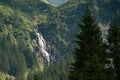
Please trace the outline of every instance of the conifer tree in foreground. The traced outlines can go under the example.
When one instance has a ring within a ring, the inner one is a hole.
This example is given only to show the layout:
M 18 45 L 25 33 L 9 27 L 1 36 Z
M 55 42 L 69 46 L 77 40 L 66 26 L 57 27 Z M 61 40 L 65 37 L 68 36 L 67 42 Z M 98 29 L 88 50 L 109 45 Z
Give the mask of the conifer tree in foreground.
M 69 80 L 107 80 L 107 78 L 105 72 L 105 52 L 103 44 L 101 39 L 100 38 L 100 30 L 95 21 L 95 19 L 91 12 L 92 11 L 88 8 L 86 8 L 85 12 L 84 10 L 84 15 L 82 17 L 81 22 L 83 23 L 78 24 L 78 28 L 79 27 L 81 31 L 80 32 L 77 36 L 77 40 L 76 42 L 78 45 L 77 49 L 76 47 L 75 57 L 75 61 L 72 65 L 69 76 Z
M 120 23 L 119 25 L 118 20 L 113 20 L 113 21 L 109 30 L 108 43 L 109 41 L 110 48 L 110 52 L 113 59 L 113 62 L 115 74 L 116 79 L 114 80 L 120 80 Z

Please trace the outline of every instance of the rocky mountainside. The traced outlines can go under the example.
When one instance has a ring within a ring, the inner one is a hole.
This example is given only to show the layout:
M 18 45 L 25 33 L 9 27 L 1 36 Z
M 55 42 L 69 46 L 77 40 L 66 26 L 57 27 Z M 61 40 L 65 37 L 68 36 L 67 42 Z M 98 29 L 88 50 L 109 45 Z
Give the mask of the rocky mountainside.
M 79 32 L 77 28 L 77 24 L 83 13 L 83 9 L 87 6 L 85 5 L 90 5 L 91 9 L 95 12 L 96 17 L 98 20 L 96 21 L 105 22 L 103 21 L 109 22 L 110 18 L 112 18 L 114 14 L 115 15 L 119 15 L 120 9 L 120 4 L 119 0 L 102 0 L 104 1 L 98 0 L 88 0 L 88 2 L 87 2 L 83 0 L 71 0 L 64 4 L 57 7 L 46 3 L 40 0 L 4 0 L 0 1 L 0 53 L 0 71 L 2 71 L 9 74 L 14 76 L 19 80 L 23 80 L 27 78 L 27 74 L 31 72 L 38 71 L 44 71 L 44 68 L 48 67 L 52 63 L 57 63 L 55 62 L 61 63 L 60 65 L 64 65 L 63 64 L 62 62 L 60 62 L 62 59 L 66 62 L 63 58 L 65 56 L 66 58 L 66 54 L 69 54 L 73 52 L 75 46 L 74 42 L 75 38 L 74 37 L 77 32 Z M 69 63 L 65 63 L 64 64 L 68 64 Z

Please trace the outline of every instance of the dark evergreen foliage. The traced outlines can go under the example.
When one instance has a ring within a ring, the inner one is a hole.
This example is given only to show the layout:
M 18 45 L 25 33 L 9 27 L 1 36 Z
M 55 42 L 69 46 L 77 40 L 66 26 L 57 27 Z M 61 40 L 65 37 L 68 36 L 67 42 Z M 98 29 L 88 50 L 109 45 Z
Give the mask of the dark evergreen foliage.
M 102 45 L 102 40 L 100 38 L 100 33 L 99 26 L 98 28 L 96 21 L 95 23 L 95 19 L 92 14 L 89 8 L 86 8 L 85 12 L 84 10 L 84 14 L 81 20 L 82 23 L 77 25 L 79 26 L 81 31 L 80 32 L 77 36 L 77 40 L 76 42 L 78 45 L 77 49 L 76 47 L 75 57 L 75 61 L 72 65 L 69 77 L 69 80 L 106 80 L 105 69 L 105 65 L 104 60 L 105 62 L 105 56 L 104 49 Z
M 2 71 L 11 75 L 15 76 L 17 80 L 24 80 L 23 74 L 25 77 L 28 71 L 30 73 L 28 76 L 28 80 L 32 79 L 33 80 L 34 80 L 34 75 L 36 74 L 31 74 L 32 70 L 37 69 L 38 65 L 36 57 L 33 50 L 31 48 L 31 39 L 35 38 L 36 37 L 34 33 L 32 31 L 35 26 L 38 26 L 38 30 L 42 33 L 44 37 L 47 42 L 52 44 L 58 51 L 62 53 L 61 56 L 65 55 L 63 54 L 68 54 L 72 52 L 75 46 L 74 41 L 73 43 L 74 37 L 73 35 L 79 31 L 77 27 L 75 27 L 79 17 L 82 15 L 82 11 L 85 7 L 86 3 L 85 0 L 71 0 L 65 5 L 58 7 L 57 8 L 45 3 L 40 0 L 1 0 L 0 3 L 0 71 Z M 62 60 L 60 62 L 51 64 L 49 67 L 42 72 L 38 73 L 36 73 L 40 75 L 35 79 L 44 80 L 67 80 L 67 75 L 68 63 L 72 61 L 68 57 L 70 56 L 62 58 L 61 57 Z M 120 14 L 119 4 L 119 0 L 102 0 L 104 1 L 98 0 L 89 0 L 90 4 L 93 8 L 93 9 L 97 9 L 97 14 L 96 14 L 99 19 L 102 20 L 107 18 L 115 13 Z M 92 49 L 90 53 L 93 53 L 96 48 L 95 49 L 92 48 L 96 46 L 93 45 L 90 49 L 86 48 L 89 50 Z M 97 58 L 96 63 L 99 62 L 98 55 L 95 55 L 98 57 L 94 56 L 95 60 Z M 104 55 L 100 54 L 101 58 L 101 62 L 103 60 L 104 62 Z M 95 35 L 91 33 L 93 32 L 89 29 L 90 30 L 88 34 Z M 81 62 L 83 62 L 85 58 L 81 58 Z M 85 65 L 90 65 L 96 62 L 92 62 L 89 64 Z M 96 39 L 92 42 L 96 45 L 95 40 L 98 40 Z M 90 37 L 86 35 L 85 33 L 86 39 Z M 90 43 L 92 41 L 90 38 L 90 40 L 87 44 Z M 105 49 L 102 46 L 101 51 L 102 53 L 102 49 Z M 86 67 L 84 68 L 88 69 L 90 68 Z M 107 73 L 111 73 L 109 71 L 109 69 Z M 87 63 L 88 58 L 87 60 L 86 58 L 86 63 Z M 85 44 L 83 47 L 86 46 Z M 93 29 L 92 26 L 91 29 Z M 93 59 L 90 60 L 93 61 Z M 95 37 L 97 38 L 98 36 Z
M 26 70 L 26 63 L 24 55 L 19 51 L 17 46 L 14 44 L 11 45 L 12 41 L 11 36 L 10 38 L 11 34 L 10 33 L 8 34 L 4 34 L 1 42 L 2 45 L 0 45 L 2 50 L 0 50 L 1 51 L 2 51 L 0 54 L 1 55 L 0 58 L 2 59 L 1 62 L 0 67 L 1 65 L 0 70 L 1 70 L 12 75 L 18 75 L 23 74 Z
M 117 21 L 117 18 L 113 20 L 110 27 L 109 31 L 108 42 L 109 42 L 110 50 L 111 58 L 113 58 L 114 71 L 115 71 L 114 75 L 116 78 L 116 80 L 119 80 L 120 78 L 120 24 L 118 19 Z M 118 15 L 117 17 L 119 17 Z

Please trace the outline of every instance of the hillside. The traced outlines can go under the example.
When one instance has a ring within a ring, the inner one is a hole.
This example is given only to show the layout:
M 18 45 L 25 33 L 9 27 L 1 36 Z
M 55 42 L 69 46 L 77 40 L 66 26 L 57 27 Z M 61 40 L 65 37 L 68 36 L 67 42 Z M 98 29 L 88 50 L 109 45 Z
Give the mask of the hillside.
M 41 80 L 44 75 L 45 78 L 48 74 L 49 75 L 48 80 L 51 74 L 51 73 L 57 70 L 59 74 L 54 74 L 52 75 L 60 77 L 63 79 L 67 75 L 66 70 L 68 66 L 67 64 L 72 60 L 70 54 L 74 51 L 75 45 L 74 41 L 75 39 L 75 34 L 79 32 L 77 26 L 77 24 L 83 13 L 83 11 L 86 6 L 86 5 L 90 5 L 91 9 L 94 11 L 98 22 L 110 22 L 110 20 L 113 16 L 114 15 L 119 15 L 120 13 L 120 1 L 118 0 L 103 0 L 105 1 L 97 0 L 90 0 L 87 2 L 83 0 L 71 0 L 68 2 L 64 4 L 57 7 L 50 4 L 46 4 L 46 3 L 40 0 L 10 0 L 3 0 L 1 1 L 0 2 L 0 51 L 0 71 L 2 71 L 10 75 L 15 76 L 17 80 L 25 80 L 26 77 L 27 79 L 27 74 L 32 73 L 36 71 L 40 71 L 41 76 Z M 57 67 L 53 70 L 52 67 Z M 50 62 L 49 66 L 48 68 L 48 66 L 49 61 Z M 53 79 L 56 80 L 58 79 Z

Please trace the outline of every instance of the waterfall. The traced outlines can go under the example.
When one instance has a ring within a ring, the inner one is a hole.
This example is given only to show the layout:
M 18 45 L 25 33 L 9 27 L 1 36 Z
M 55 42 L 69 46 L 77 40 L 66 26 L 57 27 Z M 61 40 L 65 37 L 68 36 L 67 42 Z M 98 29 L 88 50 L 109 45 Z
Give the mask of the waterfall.
M 36 39 L 33 40 L 33 43 L 35 44 L 33 44 L 35 52 L 40 62 L 44 65 L 49 65 L 50 61 L 50 55 L 48 51 L 47 50 L 47 44 L 45 40 L 41 34 L 35 29 L 34 30 L 34 31 L 36 35 Z
M 110 23 L 106 24 L 103 24 L 99 23 L 98 25 L 100 28 L 101 32 L 101 36 L 103 40 L 103 42 L 107 44 L 108 46 L 108 40 L 107 40 L 109 33 L 108 35 L 109 26 L 110 28 Z
M 41 63 L 45 66 L 49 66 L 50 62 L 55 62 L 58 58 L 59 52 L 52 46 L 47 43 L 43 37 L 41 33 L 39 33 L 37 29 L 34 29 L 33 33 L 34 32 L 36 36 L 37 37 L 32 40 L 33 45 L 32 43 L 34 50 L 34 51 L 36 54 L 37 58 L 38 58 L 40 63 Z
M 102 34 L 101 35 L 103 42 L 107 45 L 109 45 L 109 43 L 107 39 L 108 39 L 108 35 L 109 35 L 108 31 L 110 27 L 110 23 L 104 24 L 99 23 L 98 25 L 100 28 Z M 105 64 L 105 68 L 110 69 L 108 68 L 113 68 L 114 70 L 113 58 L 108 57 L 107 59 L 106 57 L 106 62 L 108 63 Z M 110 52 L 109 48 L 108 50 L 107 48 L 106 53 L 111 53 Z M 109 54 L 109 55 L 110 55 L 111 54 Z

